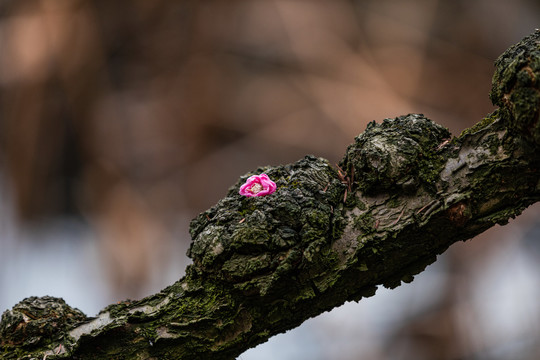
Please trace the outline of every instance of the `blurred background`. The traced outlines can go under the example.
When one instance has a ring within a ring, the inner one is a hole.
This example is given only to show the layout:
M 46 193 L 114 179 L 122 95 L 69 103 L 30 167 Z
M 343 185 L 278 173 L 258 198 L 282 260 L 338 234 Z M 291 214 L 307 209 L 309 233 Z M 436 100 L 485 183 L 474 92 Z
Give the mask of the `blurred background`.
M 540 4 L 535 0 L 332 0 L 172 1 L 0 0 L 0 312 L 30 295 L 57 295 L 92 316 L 109 303 L 152 294 L 181 277 L 189 259 L 184 255 L 190 241 L 188 230 L 189 220 L 218 201 L 239 176 L 262 165 L 276 165 L 293 162 L 309 153 L 337 162 L 354 137 L 365 129 L 366 123 L 413 112 L 421 113 L 450 129 L 455 136 L 494 109 L 488 98 L 494 61 L 505 49 L 540 26 Z M 492 229 L 471 242 L 456 244 L 412 283 L 390 291 L 381 288 L 375 297 L 344 305 L 241 355 L 238 359 L 367 359 L 540 359 L 540 207 L 536 205 L 505 227 Z

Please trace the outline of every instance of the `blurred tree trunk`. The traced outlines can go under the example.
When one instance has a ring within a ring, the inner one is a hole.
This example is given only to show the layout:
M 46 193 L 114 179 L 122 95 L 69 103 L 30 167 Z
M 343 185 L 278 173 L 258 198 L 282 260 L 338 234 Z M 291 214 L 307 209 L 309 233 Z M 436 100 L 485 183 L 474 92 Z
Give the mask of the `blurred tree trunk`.
M 497 60 L 491 98 L 500 108 L 456 138 L 450 139 L 449 131 L 420 115 L 413 114 L 370 124 L 364 133 L 357 137 L 335 170 L 326 160 L 309 156 L 291 165 L 260 168 L 253 173 L 266 173 L 277 183 L 277 191 L 271 195 L 249 198 L 238 195 L 238 188 L 248 178 L 246 174 L 216 206 L 201 214 L 192 222 L 190 230 L 193 240 L 189 253 L 193 260 L 184 277 L 159 293 L 138 301 L 129 301 L 108 306 L 95 318 L 90 318 L 55 297 L 27 298 L 3 314 L 0 330 L 2 355 L 4 359 L 57 358 L 92 359 L 231 359 L 272 336 L 297 326 L 307 319 L 344 303 L 373 295 L 380 284 L 392 288 L 411 280 L 454 242 L 471 238 L 496 224 L 503 224 L 540 199 L 540 160 L 537 155 L 540 146 L 539 95 L 538 78 L 540 74 L 540 30 L 509 49 Z

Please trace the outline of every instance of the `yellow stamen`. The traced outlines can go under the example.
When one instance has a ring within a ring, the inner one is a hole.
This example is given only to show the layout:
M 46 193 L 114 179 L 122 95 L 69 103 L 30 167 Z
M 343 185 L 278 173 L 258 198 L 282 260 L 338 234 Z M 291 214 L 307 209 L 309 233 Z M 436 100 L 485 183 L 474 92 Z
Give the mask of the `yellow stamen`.
M 259 193 L 262 189 L 263 191 L 263 187 L 259 183 L 255 183 L 250 189 L 250 191 L 254 194 L 256 194 Z

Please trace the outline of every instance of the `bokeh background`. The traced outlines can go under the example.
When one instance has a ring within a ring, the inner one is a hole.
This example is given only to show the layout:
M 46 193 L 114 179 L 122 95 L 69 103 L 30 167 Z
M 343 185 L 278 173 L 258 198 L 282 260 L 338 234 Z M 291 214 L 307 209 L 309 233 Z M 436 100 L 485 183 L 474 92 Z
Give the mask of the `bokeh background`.
M 279 165 L 312 154 L 337 162 L 355 136 L 365 129 L 366 123 L 413 112 L 422 113 L 451 130 L 456 135 L 494 109 L 488 98 L 494 61 L 506 48 L 540 26 L 540 4 L 535 0 L 293 0 L 209 1 L 0 0 L 0 312 L 31 294 L 58 296 L 92 316 L 109 303 L 152 294 L 181 277 L 189 259 L 184 255 L 190 241 L 188 230 L 189 220 L 218 201 L 239 176 L 262 165 Z M 375 297 L 342 306 L 241 355 L 241 360 L 264 359 L 519 359 L 540 359 L 540 206 L 533 206 L 506 227 L 493 229 L 470 242 L 457 244 L 411 284 L 391 291 L 380 289 Z

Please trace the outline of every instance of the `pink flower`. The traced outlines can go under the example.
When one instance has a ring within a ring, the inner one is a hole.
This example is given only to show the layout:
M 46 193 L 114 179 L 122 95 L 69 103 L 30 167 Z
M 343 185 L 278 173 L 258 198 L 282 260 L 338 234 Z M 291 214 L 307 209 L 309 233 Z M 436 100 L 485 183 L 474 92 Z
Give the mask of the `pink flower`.
M 245 184 L 240 187 L 239 193 L 246 196 L 250 197 L 257 196 L 263 196 L 268 195 L 276 191 L 276 184 L 265 174 L 260 175 L 254 175 L 248 178 Z

